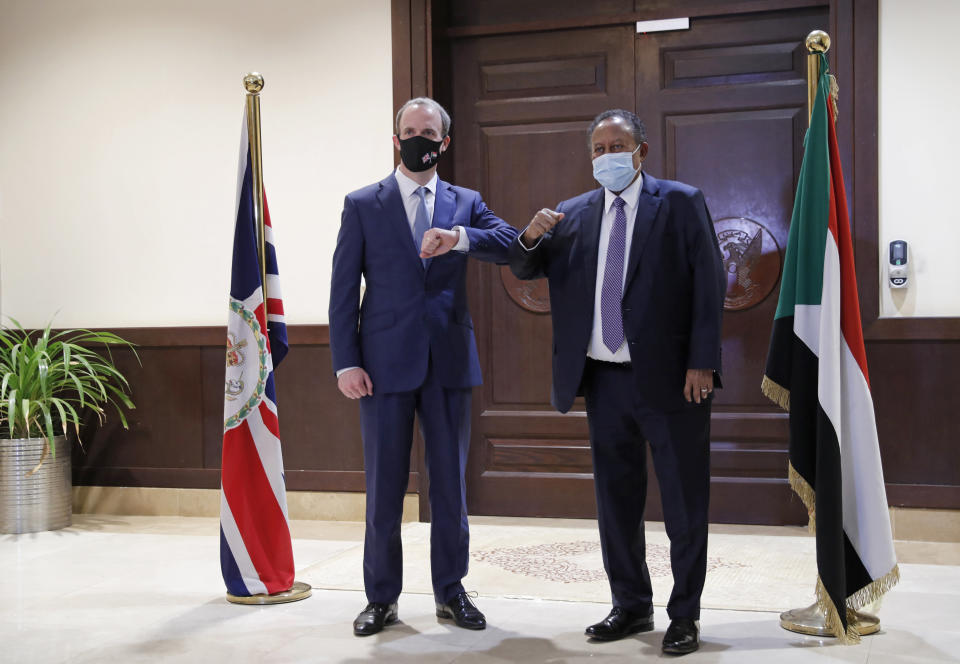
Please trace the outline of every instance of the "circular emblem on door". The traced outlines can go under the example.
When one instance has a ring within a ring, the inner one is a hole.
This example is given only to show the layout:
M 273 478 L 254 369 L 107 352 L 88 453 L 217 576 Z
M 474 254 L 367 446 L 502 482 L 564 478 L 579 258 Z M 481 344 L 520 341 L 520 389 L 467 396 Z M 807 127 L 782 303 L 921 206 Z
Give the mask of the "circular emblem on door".
M 530 281 L 520 280 L 513 274 L 508 266 L 501 266 L 500 271 L 501 281 L 509 297 L 520 307 L 534 313 L 550 313 L 549 292 L 546 279 L 539 279 Z
M 739 217 L 718 219 L 714 224 L 723 260 L 727 283 L 727 290 L 724 305 L 724 310 L 735 311 L 747 309 L 761 303 L 772 291 L 780 278 L 781 264 L 780 249 L 772 234 L 762 224 L 750 219 Z

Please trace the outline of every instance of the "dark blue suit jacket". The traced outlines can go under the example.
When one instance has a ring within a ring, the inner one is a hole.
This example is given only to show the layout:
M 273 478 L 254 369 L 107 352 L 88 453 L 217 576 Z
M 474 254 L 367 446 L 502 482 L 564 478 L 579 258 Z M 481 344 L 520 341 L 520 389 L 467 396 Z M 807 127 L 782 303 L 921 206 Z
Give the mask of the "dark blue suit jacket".
M 477 192 L 438 181 L 432 227 L 451 229 L 455 225 L 464 227 L 470 243 L 468 254 L 452 251 L 429 261 L 426 270 L 418 255 L 395 175 L 391 174 L 381 181 L 346 195 L 333 263 L 329 315 L 330 341 L 334 371 L 351 366 L 363 367 L 371 377 L 375 394 L 414 390 L 425 381 L 429 359 L 443 387 L 466 388 L 481 384 L 481 374 L 466 293 L 467 256 L 506 264 L 508 248 L 518 232 L 489 210 Z M 362 274 L 367 288 L 360 305 L 360 278 Z
M 718 242 L 701 191 L 676 181 L 659 180 L 644 172 L 633 233 L 622 302 L 624 326 L 637 391 L 649 403 L 663 410 L 677 410 L 685 405 L 682 393 L 687 368 L 715 369 L 715 381 L 719 384 L 722 309 L 726 284 Z M 510 249 L 510 268 L 520 279 L 548 278 L 553 326 L 553 373 L 552 404 L 561 412 L 568 411 L 580 389 L 592 327 L 597 273 L 599 235 L 605 194 L 602 187 L 563 202 L 556 208 L 567 215 L 529 252 L 515 241 Z

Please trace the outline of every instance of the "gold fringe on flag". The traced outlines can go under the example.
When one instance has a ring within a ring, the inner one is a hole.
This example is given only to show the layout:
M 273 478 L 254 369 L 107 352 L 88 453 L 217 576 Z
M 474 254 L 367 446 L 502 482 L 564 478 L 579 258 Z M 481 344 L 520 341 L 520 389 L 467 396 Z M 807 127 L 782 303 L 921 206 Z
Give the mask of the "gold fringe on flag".
M 846 598 L 847 629 L 844 630 L 838 611 L 826 590 L 818 573 L 815 592 L 817 607 L 825 618 L 825 626 L 841 643 L 847 645 L 859 643 L 861 638 L 854 612 L 870 603 L 875 602 L 895 585 L 900 579 L 899 566 L 895 565 L 891 571 Z M 815 492 L 812 486 L 797 472 L 792 463 L 788 462 L 788 477 L 791 488 L 801 500 L 808 512 L 808 529 L 812 534 L 816 534 L 816 521 Z M 790 411 L 790 391 L 764 375 L 761 387 L 763 394 L 786 411 Z
M 826 590 L 818 573 L 815 595 L 818 608 L 825 617 L 825 626 L 842 644 L 847 645 L 855 644 L 860 642 L 861 636 L 849 614 L 847 614 L 847 628 L 844 630 L 838 611 Z
M 895 565 L 891 571 L 862 588 L 847 598 L 846 603 L 847 628 L 845 631 L 839 617 L 838 612 L 818 575 L 815 595 L 818 608 L 825 617 L 825 626 L 842 644 L 847 645 L 860 643 L 861 636 L 857 626 L 856 612 L 868 604 L 878 600 L 895 585 L 900 581 L 899 566 Z
M 825 626 L 840 642 L 846 645 L 859 643 L 861 637 L 856 625 L 854 612 L 879 599 L 900 581 L 899 566 L 895 565 L 892 570 L 846 598 L 847 621 L 848 627 L 844 631 L 837 609 L 822 583 L 818 573 L 815 595 L 819 610 L 825 617 Z M 815 491 L 790 463 L 788 467 L 790 486 L 807 508 L 809 517 L 808 528 L 811 533 L 816 533 Z
M 816 528 L 815 491 L 803 477 L 796 470 L 788 460 L 788 475 L 791 488 L 798 495 L 808 512 L 808 529 L 811 534 L 816 534 Z
M 862 588 L 847 598 L 847 603 L 850 608 L 858 610 L 869 604 L 878 600 L 898 583 L 900 579 L 899 566 L 897 563 L 891 571 Z
M 789 413 L 790 407 L 790 390 L 780 385 L 765 375 L 762 381 L 761 387 L 763 394 Z

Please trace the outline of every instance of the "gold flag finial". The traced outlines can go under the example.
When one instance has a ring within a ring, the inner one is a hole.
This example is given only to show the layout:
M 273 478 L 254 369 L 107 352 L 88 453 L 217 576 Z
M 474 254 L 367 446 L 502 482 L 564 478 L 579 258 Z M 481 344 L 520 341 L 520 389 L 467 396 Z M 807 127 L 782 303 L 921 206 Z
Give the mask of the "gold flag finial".
M 250 72 L 244 76 L 243 81 L 244 87 L 249 94 L 258 94 L 263 89 L 264 81 L 262 75 L 257 72 Z
M 808 35 L 805 41 L 806 46 L 810 54 L 820 53 L 824 53 L 828 51 L 831 45 L 831 41 L 829 35 L 825 32 L 821 30 L 813 30 Z

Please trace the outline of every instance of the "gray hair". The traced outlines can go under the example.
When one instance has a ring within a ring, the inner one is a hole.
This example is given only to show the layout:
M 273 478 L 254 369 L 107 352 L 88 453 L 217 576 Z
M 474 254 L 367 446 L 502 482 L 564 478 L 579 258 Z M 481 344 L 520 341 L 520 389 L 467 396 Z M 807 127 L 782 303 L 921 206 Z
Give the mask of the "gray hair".
M 398 136 L 400 129 L 399 122 L 404 111 L 410 106 L 419 105 L 425 106 L 434 110 L 440 115 L 442 127 L 442 137 L 446 137 L 449 133 L 451 123 L 451 119 L 447 111 L 439 103 L 432 99 L 427 97 L 418 97 L 409 100 L 402 105 L 398 111 L 395 118 L 395 131 Z
M 638 146 L 646 141 L 646 132 L 644 124 L 640 118 L 634 113 L 628 110 L 618 109 L 611 109 L 603 112 L 596 116 L 587 131 L 587 135 L 588 147 L 591 147 L 591 138 L 598 125 L 605 120 L 614 117 L 622 119 L 630 126 L 633 139 Z

